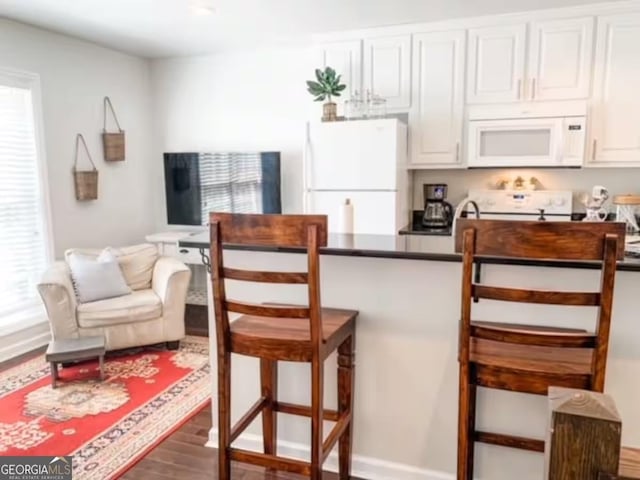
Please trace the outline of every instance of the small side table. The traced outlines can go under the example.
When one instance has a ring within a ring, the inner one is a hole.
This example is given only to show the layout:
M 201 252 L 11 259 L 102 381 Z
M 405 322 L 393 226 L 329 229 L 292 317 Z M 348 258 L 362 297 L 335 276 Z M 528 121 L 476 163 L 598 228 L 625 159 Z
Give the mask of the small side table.
M 57 363 L 91 359 L 89 358 L 99 357 L 100 375 L 101 380 L 104 380 L 104 370 L 105 340 L 103 336 L 91 336 L 89 337 L 84 337 L 54 340 L 49 345 L 45 355 L 46 361 L 50 363 L 51 367 L 52 383 L 52 388 L 56 388 L 56 381 L 59 379 Z

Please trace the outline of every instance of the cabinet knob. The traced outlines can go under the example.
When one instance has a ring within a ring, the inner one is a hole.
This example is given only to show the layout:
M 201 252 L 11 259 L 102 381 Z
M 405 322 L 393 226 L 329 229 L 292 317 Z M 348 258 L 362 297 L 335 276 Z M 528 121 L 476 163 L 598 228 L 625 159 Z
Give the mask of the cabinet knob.
M 186 254 L 190 252 L 188 250 L 183 248 L 184 249 L 180 249 L 179 252 L 183 254 Z

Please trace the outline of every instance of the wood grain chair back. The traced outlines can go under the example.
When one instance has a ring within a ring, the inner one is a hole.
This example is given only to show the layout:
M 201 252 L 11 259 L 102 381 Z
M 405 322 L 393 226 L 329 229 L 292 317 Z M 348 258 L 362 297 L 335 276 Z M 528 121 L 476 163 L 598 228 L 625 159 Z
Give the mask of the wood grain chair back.
M 608 347 L 616 266 L 616 261 L 624 258 L 624 243 L 625 227 L 623 223 L 550 222 L 459 219 L 456 230 L 456 252 L 463 253 L 462 301 L 460 343 L 460 358 L 469 359 L 471 337 L 507 343 L 548 347 L 585 348 L 593 349 L 592 364 L 592 390 L 603 391 Z M 584 292 L 535 290 L 492 286 L 473 282 L 473 265 L 484 257 L 501 257 L 559 261 L 598 261 L 601 268 L 601 279 L 599 291 Z M 560 329 L 553 334 L 553 327 L 538 331 L 532 329 L 527 331 L 493 328 L 478 322 L 471 323 L 471 305 L 474 298 L 523 303 L 599 307 L 595 335 L 587 332 L 567 334 Z
M 264 317 L 305 318 L 310 319 L 311 343 L 319 349 L 322 341 L 322 321 L 320 299 L 319 248 L 327 245 L 327 217 L 323 215 L 274 215 L 217 213 L 210 213 L 211 270 L 215 311 L 218 348 L 228 350 L 230 337 L 228 312 Z M 280 272 L 241 270 L 223 267 L 223 244 L 245 245 L 275 247 L 304 247 L 307 251 L 308 272 Z M 226 279 L 253 282 L 281 284 L 308 284 L 308 307 L 298 307 L 271 305 L 257 305 L 227 299 L 224 281 Z

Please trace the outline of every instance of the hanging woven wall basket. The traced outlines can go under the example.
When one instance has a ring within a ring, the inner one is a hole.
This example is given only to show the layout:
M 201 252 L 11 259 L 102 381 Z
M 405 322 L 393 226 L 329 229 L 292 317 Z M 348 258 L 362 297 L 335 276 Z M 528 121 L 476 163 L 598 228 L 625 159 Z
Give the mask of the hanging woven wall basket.
M 97 199 L 98 195 L 98 172 L 92 159 L 82 134 L 77 134 L 75 149 L 75 158 L 73 170 L 75 193 L 76 199 L 80 201 L 93 200 Z M 86 170 L 84 171 L 78 170 L 78 160 L 80 143 L 81 143 L 85 151 L 92 166 L 92 170 Z
M 125 161 L 125 132 L 121 128 L 111 102 L 107 95 L 104 99 L 103 131 L 102 135 L 103 143 L 104 157 L 105 161 L 113 162 L 114 161 Z M 109 109 L 118 129 L 118 132 L 107 133 L 107 109 Z

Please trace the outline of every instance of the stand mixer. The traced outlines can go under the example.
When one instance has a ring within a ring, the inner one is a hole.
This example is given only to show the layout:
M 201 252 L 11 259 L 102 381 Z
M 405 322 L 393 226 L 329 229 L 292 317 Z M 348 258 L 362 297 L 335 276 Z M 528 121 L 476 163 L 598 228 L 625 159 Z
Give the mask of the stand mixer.
M 590 196 L 586 193 L 581 196 L 581 202 L 585 205 L 586 211 L 586 216 L 583 221 L 596 222 L 601 222 L 606 220 L 609 212 L 603 207 L 609 197 L 609 193 L 605 186 L 594 186 Z

